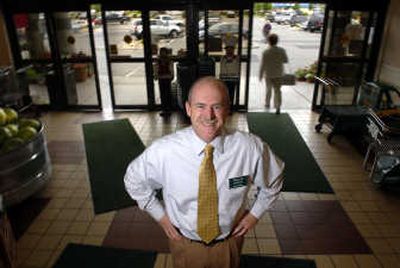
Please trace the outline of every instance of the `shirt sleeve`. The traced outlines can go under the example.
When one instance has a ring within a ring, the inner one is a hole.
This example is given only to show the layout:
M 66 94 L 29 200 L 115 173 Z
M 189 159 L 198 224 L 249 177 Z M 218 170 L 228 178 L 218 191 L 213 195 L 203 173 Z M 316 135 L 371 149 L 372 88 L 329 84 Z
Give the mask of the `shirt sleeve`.
M 124 179 L 125 187 L 127 191 L 131 198 L 137 201 L 139 208 L 147 212 L 158 222 L 165 214 L 164 208 L 156 197 L 156 189 L 160 189 L 161 185 L 159 180 L 157 180 L 157 174 L 154 162 L 148 159 L 155 159 L 150 156 L 147 150 L 137 158 L 130 163 L 127 169 Z
M 283 177 L 284 163 L 279 157 L 274 154 L 267 144 L 263 143 L 262 146 L 262 151 L 261 155 L 258 160 L 256 166 L 256 171 L 254 175 L 254 183 L 259 190 L 257 197 L 250 211 L 252 215 L 259 219 L 273 204 L 277 199 L 282 188 L 283 184 Z

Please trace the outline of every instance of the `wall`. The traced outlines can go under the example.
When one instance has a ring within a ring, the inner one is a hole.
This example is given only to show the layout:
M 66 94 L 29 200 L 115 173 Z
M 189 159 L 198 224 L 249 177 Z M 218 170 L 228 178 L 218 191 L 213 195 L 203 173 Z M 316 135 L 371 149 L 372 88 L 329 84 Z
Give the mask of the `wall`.
M 400 0 L 391 0 L 388 11 L 384 36 L 382 47 L 381 56 L 380 67 L 378 71 L 378 78 L 379 80 L 393 85 L 400 88 L 400 52 L 399 48 L 400 40 L 400 33 L 399 29 L 400 21 Z

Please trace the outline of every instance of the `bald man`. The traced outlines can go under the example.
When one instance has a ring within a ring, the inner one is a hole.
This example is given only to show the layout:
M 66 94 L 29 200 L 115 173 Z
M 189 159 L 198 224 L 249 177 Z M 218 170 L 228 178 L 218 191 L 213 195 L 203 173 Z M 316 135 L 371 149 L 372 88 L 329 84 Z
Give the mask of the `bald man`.
M 130 163 L 124 179 L 127 191 L 138 204 L 141 209 L 147 212 L 160 224 L 168 238 L 174 266 L 178 268 L 188 267 L 192 268 L 215 267 L 239 267 L 241 249 L 245 234 L 254 227 L 263 214 L 268 210 L 277 198 L 282 187 L 282 175 L 284 164 L 258 136 L 235 130 L 228 131 L 224 126 L 229 112 L 229 97 L 225 84 L 213 77 L 204 77 L 196 82 L 191 89 L 185 106 L 192 125 L 155 141 L 137 158 Z M 214 182 L 209 191 L 216 191 L 216 213 L 210 218 L 201 218 L 199 197 L 200 193 L 200 170 L 206 154 L 211 154 L 212 164 L 214 171 Z M 216 225 L 211 239 L 204 239 L 203 231 L 199 232 L 199 224 L 209 226 Z M 247 194 L 252 184 L 259 189 L 255 202 L 249 204 Z M 155 193 L 156 189 L 162 189 L 163 203 L 158 200 Z M 211 153 L 207 152 L 211 147 Z

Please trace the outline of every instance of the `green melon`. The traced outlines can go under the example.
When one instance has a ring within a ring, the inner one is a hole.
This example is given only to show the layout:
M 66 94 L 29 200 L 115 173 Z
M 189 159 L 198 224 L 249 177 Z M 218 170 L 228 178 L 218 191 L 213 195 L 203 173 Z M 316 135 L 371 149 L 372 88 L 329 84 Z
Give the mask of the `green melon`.
M 20 127 L 21 128 L 27 126 L 29 126 L 35 128 L 37 130 L 39 130 L 41 125 L 40 121 L 33 119 L 22 118 L 20 119 L 19 119 L 18 123 Z
M 29 126 L 25 126 L 25 127 L 20 128 L 19 133 L 18 131 L 17 137 L 23 139 L 21 140 L 27 141 L 31 139 L 37 135 L 37 130 L 34 128 Z
M 2 126 L 6 124 L 7 122 L 7 115 L 4 110 L 5 109 L 0 108 L 0 126 Z
M 16 124 L 9 124 L 5 126 L 6 129 L 7 127 L 10 131 L 13 137 L 17 135 L 19 130 L 18 125 Z
M 4 127 L 0 127 L 0 144 L 4 143 L 4 142 L 12 137 L 12 133 L 11 132 L 8 128 Z
M 9 139 L 5 141 L 1 149 L 2 152 L 9 152 L 23 144 L 24 144 L 24 140 L 20 139 L 22 138 L 15 137 L 10 139 Z
M 4 108 L 4 112 L 6 113 L 7 117 L 7 123 L 12 123 L 16 122 L 18 118 L 18 114 L 14 109 L 10 108 Z

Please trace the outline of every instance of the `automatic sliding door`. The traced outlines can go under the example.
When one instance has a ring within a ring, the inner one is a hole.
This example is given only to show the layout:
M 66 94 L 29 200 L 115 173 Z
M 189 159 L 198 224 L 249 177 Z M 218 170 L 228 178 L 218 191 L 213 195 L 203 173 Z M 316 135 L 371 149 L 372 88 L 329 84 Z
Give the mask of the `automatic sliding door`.
M 374 39 L 374 31 L 377 18 L 377 13 L 368 11 L 342 10 L 329 10 L 327 13 L 328 17 L 324 36 L 323 37 L 323 44 L 318 71 L 318 76 L 329 78 L 337 81 L 340 86 L 336 87 L 333 91 L 324 89 L 323 85 L 316 81 L 313 102 L 313 108 L 319 108 L 324 105 L 329 104 L 354 104 L 358 93 L 358 89 L 362 81 L 366 78 L 367 72 L 370 67 L 370 58 L 372 43 Z
M 114 10 L 112 11 L 105 11 L 103 20 L 106 28 L 106 42 L 108 54 L 107 57 L 110 63 L 111 95 L 114 108 L 131 108 L 148 107 L 148 96 L 146 83 L 145 60 L 144 54 L 143 35 L 142 37 L 143 29 L 142 16 L 140 11 L 132 10 Z
M 89 32 L 89 17 L 86 11 L 41 13 L 29 13 L 15 14 L 13 17 L 17 35 L 20 54 L 22 65 L 26 66 L 22 81 L 26 82 L 32 102 L 39 105 L 49 105 L 54 108 L 61 109 L 71 106 L 94 108 L 100 108 L 100 102 L 94 50 Z
M 55 24 L 56 39 L 62 63 L 68 105 L 72 106 L 76 105 L 81 106 L 100 106 L 99 89 L 96 70 L 95 51 L 91 45 L 92 36 L 90 36 L 90 24 L 92 23 L 86 11 L 71 11 L 69 12 L 57 12 L 53 13 Z
M 113 80 L 114 98 L 116 106 L 128 106 L 132 105 L 139 106 L 147 105 L 147 98 L 146 83 L 144 63 L 140 62 L 136 63 L 132 62 L 113 62 L 111 65 Z
M 168 49 L 171 57 L 175 60 L 181 55 L 187 53 L 186 42 L 186 15 L 185 11 L 177 10 L 164 10 L 160 11 L 150 11 L 150 32 L 152 48 L 152 62 L 154 63 L 157 57 L 160 48 L 164 47 Z M 173 101 L 177 103 L 177 78 L 176 65 L 175 63 L 174 72 L 175 78 L 172 82 L 174 86 L 172 88 Z M 159 105 L 161 104 L 160 91 L 158 81 L 154 81 L 155 104 Z
M 205 16 L 204 12 L 200 12 L 199 17 L 199 47 L 200 55 L 207 55 L 213 57 L 216 63 L 216 76 L 219 77 L 220 71 L 220 59 L 225 53 L 225 45 L 234 45 L 236 55 L 240 55 L 241 61 L 239 84 L 239 90 L 236 94 L 234 101 L 234 104 L 237 109 L 246 107 L 246 97 L 247 71 L 248 67 L 249 35 L 249 10 L 243 10 L 242 23 L 240 23 L 242 13 L 238 10 L 207 10 L 207 16 Z
M 39 105 L 50 105 L 50 99 L 48 89 L 46 83 L 46 74 L 53 71 L 52 57 L 44 13 L 20 13 L 14 15 L 13 19 L 17 35 L 20 54 L 24 67 L 26 65 L 25 77 L 26 89 L 30 92 L 27 92 L 31 98 L 33 103 Z

